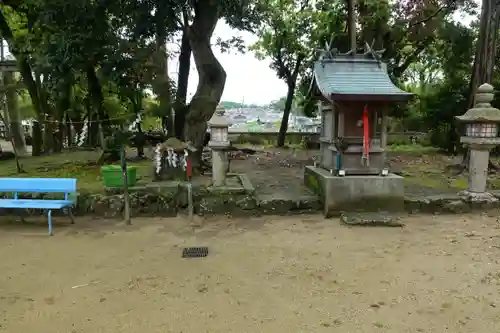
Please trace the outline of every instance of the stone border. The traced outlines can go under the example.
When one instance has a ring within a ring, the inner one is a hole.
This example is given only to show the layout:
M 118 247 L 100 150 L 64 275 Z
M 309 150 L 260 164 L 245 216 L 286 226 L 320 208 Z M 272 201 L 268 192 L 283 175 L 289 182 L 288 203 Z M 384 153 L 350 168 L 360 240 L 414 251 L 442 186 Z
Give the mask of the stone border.
M 409 196 L 405 197 L 405 211 L 412 213 L 416 213 L 420 212 L 425 213 L 445 213 L 460 214 L 475 211 L 483 211 L 495 209 L 500 209 L 500 200 L 494 201 L 487 201 L 475 200 L 473 201 L 457 194 L 442 194 L 444 195 L 420 196 Z M 491 191 L 490 193 L 494 195 L 498 199 L 500 199 L 500 191 Z
M 286 215 L 314 213 L 322 212 L 323 206 L 318 197 L 314 195 L 306 195 L 298 197 L 288 196 L 278 196 L 271 194 L 257 194 L 250 180 L 246 175 L 238 174 L 230 174 L 230 176 L 237 177 L 242 186 L 231 186 L 224 189 L 216 189 L 199 186 L 193 188 L 194 213 L 201 216 L 220 215 L 243 216 L 274 215 Z M 188 202 L 187 193 L 187 186 L 182 182 L 151 183 L 146 186 L 135 186 L 130 189 L 131 209 L 132 216 L 157 217 L 155 216 L 172 217 L 186 211 Z M 471 201 L 457 194 L 444 194 L 428 196 L 408 196 L 404 197 L 405 211 L 409 213 L 445 213 L 460 214 L 475 211 L 482 211 L 494 209 L 500 209 L 500 200 L 492 202 Z M 77 204 L 74 210 L 75 215 L 88 215 L 108 217 L 121 217 L 124 207 L 124 200 L 121 190 L 109 190 L 104 193 L 78 193 Z M 28 209 L 23 211 L 1 209 L 0 215 L 40 215 L 42 211 Z M 43 198 L 52 196 L 28 193 L 22 196 L 28 198 Z M 496 198 L 500 199 L 500 191 L 491 191 Z M 62 212 L 57 210 L 52 213 L 60 216 Z

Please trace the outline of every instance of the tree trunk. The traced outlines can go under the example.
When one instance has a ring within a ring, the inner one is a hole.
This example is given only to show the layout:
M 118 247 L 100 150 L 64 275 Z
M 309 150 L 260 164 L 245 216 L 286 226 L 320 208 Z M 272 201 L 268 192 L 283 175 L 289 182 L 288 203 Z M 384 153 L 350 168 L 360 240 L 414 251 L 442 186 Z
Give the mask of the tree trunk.
M 186 118 L 186 114 L 188 110 L 186 103 L 187 93 L 189 78 L 191 59 L 191 48 L 186 28 L 183 32 L 179 60 L 177 85 L 174 108 L 175 112 L 174 127 L 175 136 L 180 140 L 184 140 L 184 127 Z
M 282 119 L 279 130 L 277 140 L 277 147 L 283 147 L 285 144 L 286 134 L 288 127 L 288 122 L 290 113 L 292 106 L 294 95 L 295 89 L 295 85 L 290 85 L 292 86 L 288 86 L 288 90 Z
M 24 131 L 22 127 L 19 111 L 18 104 L 18 97 L 15 88 L 11 88 L 7 87 L 15 84 L 14 76 L 12 72 L 8 72 L 3 74 L 3 83 L 6 88 L 7 86 L 6 93 L 6 112 L 5 112 L 7 124 L 10 128 L 10 133 L 12 136 L 12 141 L 18 154 L 22 156 L 26 154 L 26 144 L 24 135 Z
M 42 152 L 43 138 L 42 120 L 39 118 L 33 122 L 32 131 L 32 156 L 40 156 Z
M 492 83 L 492 78 L 496 56 L 496 42 L 498 33 L 500 9 L 498 4 L 494 4 L 492 0 L 483 0 L 481 14 L 479 36 L 476 45 L 476 50 L 469 90 L 468 108 L 473 108 L 475 96 L 478 86 L 484 83 Z
M 94 67 L 89 65 L 87 69 L 87 74 L 88 86 L 92 108 L 95 110 L 96 114 L 95 120 L 97 121 L 97 125 L 96 129 L 98 136 L 100 145 L 102 150 L 106 150 L 106 144 L 105 139 L 104 132 L 107 127 L 108 123 L 107 118 L 104 114 L 103 105 L 104 99 L 101 85 L 95 71 Z
M 277 139 L 277 147 L 283 147 L 285 143 L 286 134 L 288 127 L 288 123 L 289 117 L 293 102 L 294 95 L 295 93 L 297 80 L 298 76 L 303 60 L 304 59 L 302 55 L 298 55 L 295 65 L 290 77 L 287 80 L 288 89 L 283 116 L 280 127 Z
M 485 83 L 492 84 L 493 74 L 495 65 L 495 61 L 497 53 L 497 40 L 500 21 L 500 2 L 492 0 L 483 0 L 481 14 L 479 36 L 476 45 L 476 50 L 472 73 L 469 88 L 468 108 L 472 108 L 475 103 L 475 96 L 478 86 Z M 463 171 L 468 168 L 470 157 L 470 152 L 468 148 L 462 157 L 461 167 Z M 489 164 L 489 169 L 497 169 L 490 159 Z
M 64 125 L 64 119 L 68 109 L 69 109 L 70 103 L 71 84 L 67 84 L 63 92 L 63 96 L 59 100 L 56 107 L 55 112 L 55 120 L 57 121 L 57 125 L 55 129 L 54 141 L 54 145 L 53 152 L 60 152 L 63 150 L 64 142 L 64 134 L 65 130 Z
M 207 122 L 212 116 L 216 108 L 219 103 L 224 89 L 226 78 L 226 72 L 215 56 L 211 48 L 211 38 L 219 17 L 219 2 L 208 0 L 201 0 L 196 3 L 194 23 L 187 30 L 190 43 L 199 78 L 196 92 L 191 101 L 186 119 L 185 137 L 197 150 L 193 157 L 192 162 L 193 168 L 199 168 L 201 159 L 204 138 L 207 126 Z
M 33 104 L 37 116 L 36 117 L 39 122 L 42 121 L 47 108 L 45 103 L 40 96 L 40 91 L 41 87 L 38 87 L 32 75 L 33 71 L 26 57 L 21 53 L 14 52 L 15 48 L 13 46 L 13 34 L 11 29 L 8 24 L 2 11 L 0 9 L 0 35 L 7 41 L 9 48 L 16 58 L 18 63 L 20 72 L 24 83 L 27 89 Z M 42 149 L 42 132 L 41 123 L 38 123 L 33 126 L 33 133 L 32 156 L 40 156 Z
M 43 149 L 44 153 L 49 154 L 54 151 L 54 120 L 51 116 L 46 116 L 46 118 L 44 122 L 43 143 Z

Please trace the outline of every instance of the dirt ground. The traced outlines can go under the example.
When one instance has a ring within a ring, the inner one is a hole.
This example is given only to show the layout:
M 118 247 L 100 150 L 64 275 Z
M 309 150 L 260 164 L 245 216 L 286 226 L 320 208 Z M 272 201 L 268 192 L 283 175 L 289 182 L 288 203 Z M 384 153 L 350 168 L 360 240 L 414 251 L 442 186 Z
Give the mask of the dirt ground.
M 259 194 L 286 196 L 296 196 L 309 193 L 303 184 L 304 167 L 312 164 L 319 154 L 316 150 L 279 149 L 265 147 L 257 150 L 256 154 L 247 156 L 243 159 L 231 161 L 231 171 L 247 174 Z M 432 151 L 419 151 L 417 147 L 415 151 L 394 151 L 388 153 L 388 162 L 390 170 L 405 177 L 405 195 L 433 195 L 447 193 L 456 193 L 467 188 L 467 173 L 457 174 L 456 170 L 450 167 L 459 164 L 462 156 L 449 156 Z M 489 189 L 500 189 L 500 172 L 490 174 Z M 495 164 L 500 165 L 500 160 L 496 156 L 494 160 Z
M 90 332 L 164 332 L 186 333 L 211 332 L 395 332 L 498 332 L 500 328 L 500 265 L 500 223 L 496 218 L 477 215 L 462 216 L 416 216 L 405 218 L 406 228 L 351 228 L 340 225 L 338 220 L 325 220 L 318 216 L 256 218 L 243 220 L 211 220 L 196 228 L 185 219 L 136 219 L 133 226 L 127 227 L 114 221 L 81 219 L 72 227 L 60 218 L 54 238 L 47 236 L 44 223 L 19 225 L 13 221 L 0 223 L 0 332 L 46 333 Z M 186 246 L 209 246 L 210 255 L 202 259 L 181 259 L 181 248 Z

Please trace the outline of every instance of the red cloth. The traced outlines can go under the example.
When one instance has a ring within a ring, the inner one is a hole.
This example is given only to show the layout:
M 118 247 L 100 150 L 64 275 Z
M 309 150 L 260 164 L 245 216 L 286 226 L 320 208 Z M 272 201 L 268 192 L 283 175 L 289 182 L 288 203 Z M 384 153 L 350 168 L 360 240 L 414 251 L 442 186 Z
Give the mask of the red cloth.
M 369 155 L 369 146 L 370 142 L 369 137 L 369 115 L 367 105 L 365 105 L 363 112 L 363 126 L 364 134 L 363 138 L 364 142 L 364 150 L 365 148 L 364 155 L 366 159 Z

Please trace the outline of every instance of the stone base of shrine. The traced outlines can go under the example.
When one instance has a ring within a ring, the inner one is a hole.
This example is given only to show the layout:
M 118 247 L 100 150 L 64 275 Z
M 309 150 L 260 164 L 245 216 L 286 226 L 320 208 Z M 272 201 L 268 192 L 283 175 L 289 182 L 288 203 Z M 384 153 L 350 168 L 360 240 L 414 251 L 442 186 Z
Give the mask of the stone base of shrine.
M 324 206 L 324 213 L 325 217 L 337 216 L 344 212 L 356 211 L 367 212 L 397 212 L 404 211 L 404 178 L 394 174 L 390 174 L 386 176 L 372 175 L 350 175 L 341 177 L 333 175 L 328 171 L 319 167 L 305 166 L 304 181 L 306 186 L 320 197 L 321 202 Z

